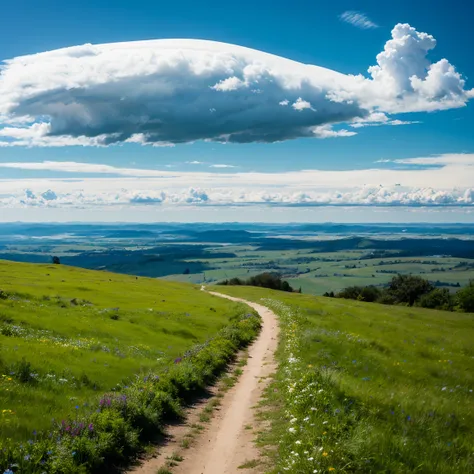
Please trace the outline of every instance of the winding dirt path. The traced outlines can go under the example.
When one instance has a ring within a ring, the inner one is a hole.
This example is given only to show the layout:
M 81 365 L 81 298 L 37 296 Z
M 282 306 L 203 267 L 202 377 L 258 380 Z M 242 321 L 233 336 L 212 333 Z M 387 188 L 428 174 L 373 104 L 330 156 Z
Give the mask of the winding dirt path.
M 195 445 L 187 452 L 186 458 L 172 471 L 181 474 L 226 474 L 259 472 L 258 467 L 243 470 L 238 467 L 250 461 L 258 460 L 259 452 L 254 443 L 255 433 L 248 427 L 256 428 L 255 411 L 254 407 L 260 399 L 265 386 L 265 379 L 275 371 L 274 353 L 277 347 L 278 339 L 278 327 L 276 315 L 268 308 L 259 304 L 217 293 L 211 292 L 213 295 L 244 303 L 256 310 L 262 318 L 262 329 L 257 339 L 249 348 L 249 357 L 248 362 L 236 384 L 225 396 L 220 410 L 212 420 L 208 429 L 202 435 Z
M 277 318 L 271 310 L 259 304 L 217 293 L 211 291 L 210 294 L 246 304 L 256 310 L 262 318 L 262 328 L 258 337 L 248 349 L 248 362 L 242 369 L 243 373 L 238 379 L 236 384 L 224 395 L 221 405 L 203 431 L 196 439 L 192 446 L 187 450 L 177 449 L 184 460 L 172 468 L 173 474 L 244 474 L 261 472 L 262 468 L 259 464 L 260 453 L 255 444 L 255 432 L 259 427 L 256 417 L 256 406 L 261 398 L 269 377 L 276 369 L 274 354 L 277 348 L 279 331 Z M 142 474 L 155 474 L 166 458 L 179 447 L 179 432 L 171 433 L 171 441 L 161 449 L 156 457 L 135 468 L 132 472 Z M 192 420 L 197 414 L 190 412 L 188 418 Z M 245 470 L 238 467 L 249 463 Z

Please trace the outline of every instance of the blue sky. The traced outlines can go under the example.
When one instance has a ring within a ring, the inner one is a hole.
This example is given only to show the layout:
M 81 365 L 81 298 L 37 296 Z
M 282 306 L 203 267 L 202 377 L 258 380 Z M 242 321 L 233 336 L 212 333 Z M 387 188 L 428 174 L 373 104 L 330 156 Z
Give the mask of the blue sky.
M 28 219 L 58 219 L 65 215 L 85 219 L 82 209 L 89 207 L 107 219 L 108 214 L 128 220 L 138 207 L 157 212 L 157 219 L 175 215 L 176 206 L 190 206 L 179 211 L 185 220 L 201 212 L 204 219 L 232 215 L 241 220 L 243 206 L 252 207 L 253 216 L 271 206 L 271 214 L 291 220 L 296 205 L 308 220 L 317 219 L 315 208 L 335 204 L 334 220 L 348 219 L 342 204 L 363 206 L 367 220 L 372 208 L 383 206 L 382 220 L 398 219 L 402 206 L 409 210 L 416 207 L 421 220 L 450 220 L 454 211 L 460 220 L 472 220 L 474 193 L 468 179 L 474 175 L 474 107 L 446 75 L 446 86 L 435 93 L 422 85 L 423 104 L 414 106 L 413 90 L 400 106 L 394 98 L 368 98 L 370 91 L 356 97 L 363 109 L 385 114 L 385 119 L 354 128 L 352 119 L 337 123 L 332 118 L 311 136 L 297 128 L 273 142 L 251 138 L 243 143 L 195 140 L 187 136 L 174 146 L 152 146 L 141 143 L 117 143 L 111 146 L 80 146 L 67 140 L 64 146 L 45 146 L 30 138 L 22 146 L 0 146 L 0 206 L 4 207 L 4 215 Z M 419 32 L 425 32 L 436 38 L 436 46 L 426 55 L 432 65 L 445 58 L 465 80 L 464 91 L 474 88 L 474 66 L 470 52 L 474 39 L 470 23 L 474 7 L 453 8 L 451 2 L 401 1 L 389 6 L 375 1 L 355 2 L 285 2 L 271 1 L 227 3 L 208 1 L 204 6 L 198 2 L 117 1 L 39 2 L 25 1 L 8 3 L 0 19 L 0 61 L 87 43 L 97 44 L 171 38 L 203 39 L 239 45 L 343 73 L 370 77 L 367 71 L 392 35 L 391 31 L 397 23 L 408 23 Z M 5 71 L 5 90 L 24 95 L 13 115 L 5 101 L 8 119 L 28 109 L 30 97 L 25 94 L 33 68 L 17 81 L 19 67 Z M 299 120 L 305 113 L 321 113 L 326 104 L 315 105 L 316 99 L 295 95 L 289 104 Z M 188 118 L 185 113 L 177 118 L 179 129 L 201 127 L 202 116 Z M 52 102 L 40 106 L 30 125 L 47 122 Z M 167 172 L 166 179 L 137 176 L 133 169 Z M 455 89 L 457 94 L 454 106 L 439 105 L 441 94 L 451 97 Z M 54 81 L 59 69 L 52 69 L 49 77 L 46 72 L 39 87 Z M 11 122 L 2 122 L 2 105 L 0 101 L 0 131 L 11 128 Z M 352 136 L 323 137 L 345 130 Z M 111 167 L 99 171 L 86 165 L 102 164 Z M 295 107 L 297 96 L 306 105 L 303 111 Z M 407 123 L 399 126 L 386 125 L 389 119 Z M 173 97 L 177 108 L 181 107 L 182 94 Z M 370 169 L 378 171 L 367 173 L 367 183 L 360 176 Z M 347 185 L 354 171 L 354 189 Z M 127 192 L 115 199 L 118 192 L 113 185 Z M 433 156 L 441 157 L 437 163 L 426 162 Z M 247 114 L 248 128 L 256 122 Z M 234 94 L 235 89 L 227 89 L 222 95 Z M 352 21 L 341 20 L 345 11 Z M 291 188 L 287 184 L 286 174 L 290 173 Z M 5 138 L 9 144 L 19 136 Z M 260 127 L 266 118 L 258 115 Z M 418 162 L 402 161 L 411 159 L 426 159 Z M 269 129 L 274 119 L 269 113 Z M 160 45 L 149 48 L 159 52 Z M 379 192 L 380 185 L 389 191 Z M 102 116 L 101 127 L 107 128 Z M 307 174 L 304 170 L 321 171 Z M 401 184 L 401 189 L 389 188 Z

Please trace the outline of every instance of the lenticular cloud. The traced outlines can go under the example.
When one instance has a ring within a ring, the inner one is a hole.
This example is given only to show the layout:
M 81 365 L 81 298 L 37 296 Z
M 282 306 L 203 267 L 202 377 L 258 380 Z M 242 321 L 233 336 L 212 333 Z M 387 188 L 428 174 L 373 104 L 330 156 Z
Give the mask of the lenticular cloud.
M 392 38 L 377 57 L 377 64 L 368 69 L 371 77 L 347 75 L 313 65 L 308 65 L 244 47 L 202 40 L 159 40 L 73 47 L 15 58 L 4 62 L 0 76 L 0 146 L 27 146 L 106 145 L 124 142 L 165 145 L 203 140 L 222 142 L 273 142 L 302 137 L 337 137 L 355 135 L 339 124 L 362 127 L 365 120 L 372 125 L 376 116 L 385 117 L 381 124 L 396 124 L 385 115 L 400 112 L 433 110 L 464 106 L 473 93 L 464 89 L 465 81 L 445 58 L 432 65 L 425 56 L 435 45 L 434 38 L 407 25 L 398 24 L 392 31 Z

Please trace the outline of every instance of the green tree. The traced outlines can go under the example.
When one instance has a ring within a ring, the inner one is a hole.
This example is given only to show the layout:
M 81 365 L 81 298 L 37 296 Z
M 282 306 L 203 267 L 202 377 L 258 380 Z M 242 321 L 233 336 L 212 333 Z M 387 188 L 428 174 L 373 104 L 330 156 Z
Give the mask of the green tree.
M 408 275 L 396 275 L 391 281 L 387 290 L 388 293 L 394 298 L 397 303 L 408 303 L 411 307 L 420 298 L 424 295 L 430 293 L 435 287 L 428 281 L 418 276 Z
M 470 281 L 467 286 L 457 291 L 456 296 L 456 301 L 459 307 L 462 311 L 469 312 L 474 312 L 474 281 Z
M 437 288 L 428 293 L 422 296 L 421 297 L 418 302 L 418 305 L 422 307 L 427 308 L 445 310 L 452 310 L 454 307 L 454 299 L 448 289 L 444 288 Z

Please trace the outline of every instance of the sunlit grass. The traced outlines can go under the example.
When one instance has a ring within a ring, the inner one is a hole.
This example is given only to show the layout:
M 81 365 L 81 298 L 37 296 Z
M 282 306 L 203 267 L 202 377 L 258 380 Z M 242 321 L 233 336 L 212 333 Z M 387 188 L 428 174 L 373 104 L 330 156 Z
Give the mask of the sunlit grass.
M 273 454 L 274 472 L 306 473 L 311 472 L 381 472 L 464 473 L 473 472 L 474 415 L 473 404 L 474 318 L 472 314 L 455 313 L 403 307 L 394 307 L 284 293 L 252 288 L 220 287 L 219 291 L 257 301 L 263 301 L 280 315 L 282 336 L 278 353 L 279 369 L 274 382 L 268 388 L 264 415 L 272 422 L 272 429 L 261 435 L 261 441 Z
M 206 294 L 195 287 L 149 279 L 91 271 L 57 265 L 34 265 L 0 261 L 0 287 L 9 297 L 0 300 L 0 438 L 28 440 L 37 432 L 51 427 L 53 418 L 57 420 L 88 410 L 88 403 L 102 393 L 122 388 L 141 374 L 159 371 L 192 346 L 204 341 L 228 324 L 230 318 L 242 310 L 242 306 Z

